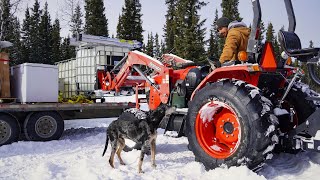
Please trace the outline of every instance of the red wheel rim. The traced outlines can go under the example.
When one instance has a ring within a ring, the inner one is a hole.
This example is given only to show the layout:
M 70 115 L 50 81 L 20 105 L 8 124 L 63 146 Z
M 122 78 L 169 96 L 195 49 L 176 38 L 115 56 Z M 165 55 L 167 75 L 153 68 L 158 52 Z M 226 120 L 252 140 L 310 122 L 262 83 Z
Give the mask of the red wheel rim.
M 224 159 L 230 157 L 237 149 L 240 143 L 241 135 L 241 130 L 239 121 L 236 114 L 227 104 L 217 101 L 213 101 L 204 105 L 200 110 L 196 118 L 195 129 L 196 137 L 202 149 L 208 154 L 214 158 L 219 159 Z

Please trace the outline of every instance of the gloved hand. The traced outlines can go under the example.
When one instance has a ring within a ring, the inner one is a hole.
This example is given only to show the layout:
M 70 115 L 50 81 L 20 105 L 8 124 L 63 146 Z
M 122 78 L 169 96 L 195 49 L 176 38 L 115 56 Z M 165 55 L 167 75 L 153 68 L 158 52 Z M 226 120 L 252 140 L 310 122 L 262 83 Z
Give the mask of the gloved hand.
M 233 60 L 229 60 L 231 61 L 227 61 L 223 63 L 222 62 L 222 67 L 227 66 L 235 65 L 235 62 L 237 61 Z
M 216 69 L 217 68 L 221 67 L 221 64 L 219 60 L 212 60 L 208 59 L 208 61 L 210 65 L 212 70 Z

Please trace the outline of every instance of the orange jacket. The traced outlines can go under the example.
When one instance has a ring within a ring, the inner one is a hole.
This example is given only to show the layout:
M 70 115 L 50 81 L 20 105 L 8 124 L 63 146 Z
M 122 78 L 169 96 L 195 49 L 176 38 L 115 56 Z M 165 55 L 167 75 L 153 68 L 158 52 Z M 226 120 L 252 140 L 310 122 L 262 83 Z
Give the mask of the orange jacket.
M 220 62 L 223 63 L 226 61 L 233 60 L 237 60 L 238 58 L 237 56 L 239 51 L 246 51 L 249 37 L 250 33 L 251 32 L 249 28 L 245 27 L 236 27 L 229 29 L 228 34 L 226 38 L 226 41 L 224 46 L 223 51 L 220 57 Z

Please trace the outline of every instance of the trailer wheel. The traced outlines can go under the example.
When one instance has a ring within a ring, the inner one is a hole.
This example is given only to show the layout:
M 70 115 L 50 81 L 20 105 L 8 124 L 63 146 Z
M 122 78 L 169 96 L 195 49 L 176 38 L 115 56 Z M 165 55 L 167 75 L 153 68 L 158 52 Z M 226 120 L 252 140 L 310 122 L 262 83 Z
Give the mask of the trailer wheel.
M 24 132 L 27 139 L 33 141 L 44 141 L 57 140 L 61 137 L 64 130 L 64 122 L 61 116 L 56 112 L 34 112 L 29 115 L 26 119 L 24 123 Z
M 190 104 L 189 108 L 186 126 L 186 132 L 189 142 L 189 148 L 193 151 L 196 160 L 203 163 L 207 170 L 216 168 L 224 164 L 228 166 L 236 166 L 245 165 L 254 170 L 259 167 L 267 159 L 272 158 L 272 151 L 278 141 L 278 137 L 274 132 L 278 122 L 276 117 L 270 112 L 272 104 L 269 100 L 260 95 L 259 90 L 248 84 L 238 81 L 225 80 L 208 85 L 198 92 Z
M 0 114 L 0 146 L 7 144 L 9 144 L 18 140 L 20 133 L 20 127 L 18 121 L 13 116 L 5 114 Z

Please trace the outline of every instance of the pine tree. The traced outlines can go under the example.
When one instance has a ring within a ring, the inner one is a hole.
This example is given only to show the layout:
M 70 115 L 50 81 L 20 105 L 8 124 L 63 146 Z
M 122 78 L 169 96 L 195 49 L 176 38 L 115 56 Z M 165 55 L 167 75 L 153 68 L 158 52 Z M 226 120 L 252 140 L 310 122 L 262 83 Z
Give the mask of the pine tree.
M 166 46 L 166 50 L 169 52 L 173 50 L 174 52 L 174 42 L 176 31 L 176 10 L 177 0 L 166 0 L 165 2 L 168 7 L 167 14 L 165 15 L 166 19 L 166 21 L 163 31 L 164 29 L 164 38 Z
M 264 41 L 265 37 L 264 34 L 266 33 L 266 29 L 263 21 L 261 21 L 260 26 L 260 32 L 259 39 L 260 41 Z
M 56 19 L 53 24 L 52 27 L 52 59 L 52 63 L 54 63 L 63 60 L 61 57 L 61 45 L 60 28 L 60 24 L 59 19 Z
M 161 55 L 161 49 L 159 41 L 159 36 L 157 32 L 154 38 L 154 56 L 156 57 L 160 57 Z
M 210 32 L 209 46 L 208 51 L 208 57 L 209 59 L 213 59 L 218 60 L 222 50 L 220 49 L 219 48 L 219 36 L 218 31 L 216 25 L 216 23 L 219 17 L 218 16 L 218 10 L 215 11 L 215 16 Z
M 107 37 L 109 36 L 108 31 L 108 21 L 104 13 L 105 9 L 104 5 L 103 0 L 85 0 L 85 25 L 84 30 L 86 34 L 89 34 L 99 36 L 103 36 Z
M 38 36 L 40 40 L 39 52 L 39 56 L 40 56 L 39 62 L 46 64 L 53 64 L 52 55 L 52 34 L 51 19 L 48 10 L 48 5 L 46 1 L 45 6 L 43 12 L 40 19 L 41 19 L 39 25 L 39 34 Z
M 18 64 L 21 60 L 21 56 L 20 29 L 20 24 L 18 19 L 13 15 L 11 11 L 12 5 L 10 1 L 11 0 L 1 0 L 1 4 L 0 19 L 0 40 L 8 41 L 14 44 L 13 45 L 13 46 L 8 48 L 6 51 L 8 51 L 9 55 L 10 63 L 11 65 Z
M 143 36 L 142 34 L 144 30 L 143 31 L 142 22 L 142 17 L 141 10 L 142 6 L 141 5 L 140 0 L 135 0 L 135 11 L 133 12 L 135 21 L 135 28 L 136 32 L 134 33 L 136 33 L 134 37 L 134 39 L 140 42 L 143 42 Z
M 272 23 L 270 22 L 268 25 L 266 33 L 266 42 L 271 42 L 273 46 L 275 57 L 276 59 L 280 59 L 281 57 L 281 52 L 280 45 L 278 41 L 277 36 L 274 35 L 275 31 Z
M 11 33 L 9 28 L 10 24 L 11 16 L 10 12 L 11 8 L 10 0 L 1 0 L 0 10 L 1 14 L 0 21 L 0 40 L 8 40 L 8 36 L 10 36 L 10 32 Z
M 166 46 L 164 42 L 162 41 L 164 40 L 161 40 L 160 47 L 160 55 L 162 55 L 169 52 L 166 51 Z
M 154 38 L 152 32 L 149 34 L 148 35 L 148 39 L 145 52 L 147 52 L 145 53 L 152 57 L 154 57 Z
M 206 53 L 204 47 L 204 43 L 205 45 L 204 39 L 206 28 L 203 28 L 204 24 L 206 20 L 200 20 L 200 16 L 197 12 L 201 10 L 201 8 L 207 4 L 203 1 L 195 0 L 179 0 L 177 5 L 176 18 L 176 29 L 174 45 L 175 51 L 177 55 L 182 57 L 186 59 L 194 60 L 196 62 L 202 62 L 206 60 Z
M 123 33 L 124 33 L 123 30 L 124 32 L 123 28 L 122 24 L 123 24 L 121 15 L 120 14 L 118 18 L 117 31 L 117 36 L 115 37 L 120 38 L 121 38 Z
M 122 13 L 119 17 L 117 28 L 117 38 L 129 40 L 136 40 L 140 42 L 143 42 L 143 37 L 142 32 L 143 34 L 141 8 L 140 0 L 125 0 L 125 4 L 122 9 Z
M 273 24 L 270 22 L 269 22 L 266 33 L 266 41 L 269 42 L 274 42 L 275 37 L 274 36 L 275 30 L 274 32 Z
M 70 37 L 65 37 L 67 38 L 64 38 L 62 43 L 61 46 L 61 59 L 64 60 L 70 59 L 75 57 L 76 55 L 73 47 L 70 46 Z
M 277 60 L 278 58 L 278 61 L 281 57 L 281 52 L 280 45 L 277 39 L 278 38 L 274 38 L 273 44 L 274 50 L 274 52 Z
M 41 56 L 42 58 L 41 51 L 41 41 L 39 37 L 39 33 L 40 27 L 39 29 L 41 11 L 40 9 L 40 5 L 38 1 L 39 0 L 35 0 L 35 2 L 33 8 L 31 8 L 32 14 L 30 17 L 30 33 L 29 38 L 30 42 L 29 57 L 29 61 L 27 62 L 36 63 L 41 63 Z
M 78 34 L 82 33 L 83 29 L 82 28 L 83 23 L 82 20 L 83 15 L 81 11 L 81 7 L 80 7 L 79 3 L 78 3 L 74 11 L 73 16 L 71 19 L 71 23 L 70 25 L 71 29 L 70 30 L 72 34 L 72 36 L 76 36 L 74 35 Z
M 14 65 L 21 64 L 22 62 L 21 42 L 20 39 L 21 39 L 20 30 L 20 23 L 18 18 L 13 18 L 11 22 L 12 26 L 12 37 L 10 37 L 9 41 L 13 43 L 13 47 L 12 47 L 9 49 L 10 53 L 10 65 Z
M 25 19 L 23 20 L 22 31 L 21 35 L 22 33 L 21 51 L 22 57 L 21 61 L 22 63 L 29 62 L 29 54 L 31 50 L 31 44 L 30 40 L 31 30 L 31 18 L 29 9 L 28 6 L 25 12 Z
M 238 10 L 239 0 L 222 0 L 221 6 L 222 8 L 223 17 L 226 17 L 233 21 L 233 20 L 242 21 L 242 17 L 241 19 L 240 14 Z

